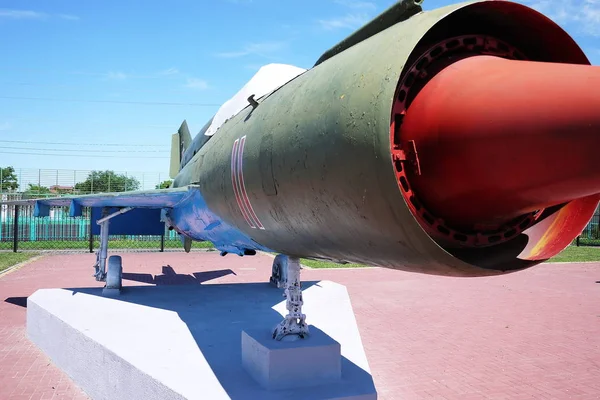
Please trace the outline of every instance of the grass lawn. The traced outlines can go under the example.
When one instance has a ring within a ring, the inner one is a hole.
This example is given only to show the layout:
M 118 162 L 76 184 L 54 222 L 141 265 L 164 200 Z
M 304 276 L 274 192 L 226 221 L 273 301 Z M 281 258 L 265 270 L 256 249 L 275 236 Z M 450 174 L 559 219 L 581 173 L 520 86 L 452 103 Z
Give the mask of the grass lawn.
M 65 241 L 55 240 L 53 241 L 20 241 L 18 244 L 18 250 L 66 250 L 89 249 L 89 241 Z M 112 239 L 109 242 L 109 249 L 160 249 L 160 240 L 134 240 Z M 165 240 L 164 245 L 165 249 L 184 248 L 179 240 Z M 213 244 L 210 242 L 192 242 L 192 248 L 212 248 Z M 12 249 L 12 242 L 1 242 L 0 249 L 6 250 Z M 94 250 L 99 249 L 99 240 L 94 239 Z
M 0 272 L 14 265 L 22 262 L 34 257 L 38 255 L 38 253 L 31 252 L 21 253 L 6 252 L 2 252 L 0 255 Z
M 547 261 L 548 263 L 557 262 L 589 262 L 596 261 L 600 262 L 600 247 L 594 247 L 588 246 L 584 247 L 569 246 L 565 250 L 555 257 Z M 338 264 L 329 262 L 301 259 L 301 264 L 313 268 L 347 268 L 368 267 L 360 264 Z
M 330 262 L 322 261 L 318 261 L 305 259 L 301 259 L 300 262 L 301 264 L 311 268 L 364 268 L 369 266 L 357 264 L 339 264 Z
M 561 253 L 555 257 L 549 260 L 548 262 L 577 262 L 596 261 L 600 261 L 600 247 L 585 247 L 569 246 Z
M 570 246 L 561 253 L 547 262 L 575 262 L 596 261 L 600 262 L 600 247 L 577 246 Z M 88 241 L 38 241 L 36 242 L 19 242 L 19 250 L 85 249 L 88 248 Z M 109 249 L 159 249 L 160 245 L 160 240 L 154 240 L 138 241 L 132 240 L 110 240 L 109 245 Z M 38 255 L 38 253 L 26 251 L 17 253 L 7 252 L 0 252 L 0 271 L 9 267 Z M 338 264 L 330 262 L 301 259 L 301 264 L 311 268 L 363 268 L 368 266 L 357 264 Z M 165 243 L 165 248 L 182 248 L 180 241 L 167 240 Z M 209 242 L 193 242 L 193 248 L 211 248 L 214 246 Z M 94 249 L 98 249 L 99 244 L 96 239 Z

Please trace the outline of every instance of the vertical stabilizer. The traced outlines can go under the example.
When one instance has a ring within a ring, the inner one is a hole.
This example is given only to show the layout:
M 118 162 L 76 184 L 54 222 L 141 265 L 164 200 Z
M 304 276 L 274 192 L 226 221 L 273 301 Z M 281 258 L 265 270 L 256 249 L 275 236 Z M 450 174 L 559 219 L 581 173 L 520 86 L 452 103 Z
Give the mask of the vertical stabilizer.
M 180 136 L 181 154 L 182 153 L 188 148 L 192 141 L 192 140 L 188 127 L 186 120 L 184 120 L 181 125 L 178 131 L 178 132 Z
M 178 130 L 178 132 L 172 135 L 171 148 L 171 155 L 169 176 L 172 180 L 177 175 L 181 168 L 181 162 L 183 154 L 188 147 L 191 143 L 191 137 L 186 120 L 184 120 Z

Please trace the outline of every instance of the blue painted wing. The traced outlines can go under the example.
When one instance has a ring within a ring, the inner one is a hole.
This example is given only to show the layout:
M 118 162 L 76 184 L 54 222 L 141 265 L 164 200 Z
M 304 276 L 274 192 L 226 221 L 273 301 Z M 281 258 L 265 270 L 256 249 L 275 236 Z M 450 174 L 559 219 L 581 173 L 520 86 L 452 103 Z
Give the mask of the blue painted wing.
M 224 221 L 217 215 L 209 209 L 197 185 L 190 185 L 185 187 L 154 190 L 95 194 L 76 196 L 68 196 L 40 199 L 29 199 L 0 202 L 0 204 L 17 205 L 34 205 L 34 216 L 39 217 L 49 216 L 51 206 L 70 206 L 70 216 L 82 216 L 82 207 L 92 207 L 92 217 L 95 211 L 102 208 L 129 207 L 146 210 L 135 210 L 111 220 L 111 232 L 122 234 L 127 230 L 135 229 L 135 234 L 156 234 L 154 230 L 164 229 L 163 221 L 174 227 L 177 232 L 196 240 L 207 240 L 212 242 L 216 248 L 222 251 L 242 255 L 247 254 L 248 250 L 273 251 L 255 242 L 248 234 L 239 230 L 239 228 Z M 152 221 L 156 221 L 159 225 L 152 225 Z M 126 218 L 126 214 L 130 214 L 130 218 Z
M 4 202 L 0 202 L 0 204 L 15 205 L 34 205 L 38 208 L 53 206 L 98 207 L 124 207 L 147 208 L 171 208 L 176 206 L 190 196 L 192 191 L 197 188 L 194 186 L 184 186 L 186 187 L 140 191 L 133 191 L 113 193 L 102 193 L 76 196 L 78 195 L 73 195 L 50 198 L 17 200 Z

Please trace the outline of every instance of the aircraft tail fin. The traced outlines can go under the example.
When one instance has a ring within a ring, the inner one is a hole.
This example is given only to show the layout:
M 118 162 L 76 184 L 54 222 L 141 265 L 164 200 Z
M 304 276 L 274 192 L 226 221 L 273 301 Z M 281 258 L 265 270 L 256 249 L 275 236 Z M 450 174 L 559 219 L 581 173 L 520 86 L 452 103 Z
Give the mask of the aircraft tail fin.
M 171 179 L 174 179 L 175 177 L 181 169 L 182 165 L 181 164 L 183 154 L 190 144 L 191 144 L 192 140 L 186 120 L 184 120 L 176 133 L 172 135 L 171 148 L 170 170 L 169 174 Z

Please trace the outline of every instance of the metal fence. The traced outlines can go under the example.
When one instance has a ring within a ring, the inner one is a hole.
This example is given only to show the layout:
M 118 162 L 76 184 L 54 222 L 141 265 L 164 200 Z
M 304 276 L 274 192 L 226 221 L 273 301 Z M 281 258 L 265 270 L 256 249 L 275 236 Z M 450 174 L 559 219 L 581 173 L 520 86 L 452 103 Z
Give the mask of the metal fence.
M 0 167 L 0 199 L 7 200 L 54 197 L 63 195 L 96 193 L 101 192 L 150 189 L 164 187 L 168 177 L 168 173 L 101 171 L 9 169 Z M 49 217 L 34 217 L 34 206 L 13 206 L 1 205 L 0 210 L 0 251 L 39 250 L 76 250 L 92 252 L 99 247 L 99 236 L 91 234 L 91 224 L 96 222 L 91 220 L 91 209 L 84 207 L 82 217 L 70 217 L 68 207 L 51 207 Z M 174 231 L 169 231 L 166 227 L 163 235 L 109 235 L 109 249 L 138 249 L 162 251 L 166 249 L 183 249 L 178 234 Z M 200 243 L 194 242 L 193 247 L 212 247 L 211 243 Z
M 152 189 L 160 187 L 164 182 L 169 180 L 168 173 L 156 172 L 147 172 L 87 170 L 45 169 L 31 169 L 4 167 L 0 164 L 0 194 L 18 193 L 24 196 L 47 197 L 65 194 L 85 194 L 103 192 Z
M 68 207 L 51 207 L 49 217 L 33 217 L 33 206 L 7 206 L 0 216 L 0 250 L 80 250 L 92 252 L 99 247 L 99 236 L 91 234 L 91 224 L 96 222 L 91 220 L 91 209 L 83 207 L 81 217 L 70 217 Z M 163 251 L 167 249 L 181 249 L 182 245 L 177 233 L 166 228 L 162 235 L 109 235 L 109 249 L 141 249 Z M 205 243 L 200 247 L 206 247 Z
M 577 238 L 574 244 L 578 246 L 600 246 L 600 209 L 597 208 L 592 218 L 582 232 Z
M 89 208 L 83 208 L 83 215 L 79 217 L 70 217 L 68 207 L 51 207 L 49 217 L 33 217 L 33 207 L 29 206 L 16 207 L 3 205 L 0 209 L 0 250 L 80 250 L 93 252 L 99 245 L 99 236 L 91 234 L 91 213 Z M 17 180 L 7 180 L 5 175 L 0 177 L 0 200 L 14 200 L 26 198 L 39 198 L 59 196 L 63 194 L 83 194 L 100 192 L 158 188 L 167 181 L 168 173 L 142 173 L 103 171 L 40 170 L 16 169 L 12 174 Z M 144 235 L 110 235 L 109 249 L 145 249 L 150 250 L 181 249 L 182 245 L 177 233 L 166 228 L 164 233 L 158 236 Z M 581 234 L 573 243 L 578 246 L 600 246 L 600 207 Z M 195 243 L 193 247 L 212 247 L 210 243 Z M 0 172 L 6 172 L 6 168 L 0 168 Z

